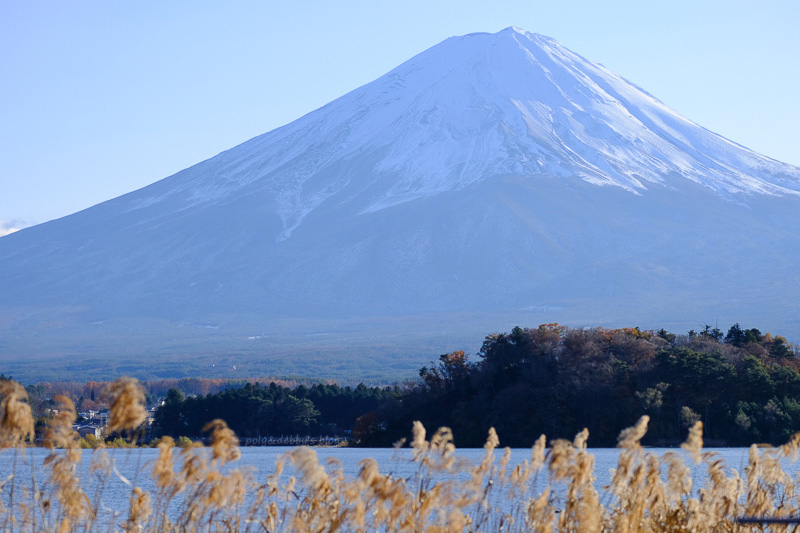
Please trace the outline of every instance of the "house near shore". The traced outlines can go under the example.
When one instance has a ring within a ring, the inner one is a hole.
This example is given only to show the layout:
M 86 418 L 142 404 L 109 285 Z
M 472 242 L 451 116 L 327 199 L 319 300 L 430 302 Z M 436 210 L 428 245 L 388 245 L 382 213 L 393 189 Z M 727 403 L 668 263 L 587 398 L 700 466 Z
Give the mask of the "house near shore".
M 85 438 L 90 435 L 98 439 L 103 438 L 104 428 L 99 426 L 93 425 L 89 425 L 85 426 L 82 426 L 75 428 L 81 438 Z
M 78 415 L 86 420 L 92 420 L 98 417 L 98 410 L 89 409 L 80 412 Z

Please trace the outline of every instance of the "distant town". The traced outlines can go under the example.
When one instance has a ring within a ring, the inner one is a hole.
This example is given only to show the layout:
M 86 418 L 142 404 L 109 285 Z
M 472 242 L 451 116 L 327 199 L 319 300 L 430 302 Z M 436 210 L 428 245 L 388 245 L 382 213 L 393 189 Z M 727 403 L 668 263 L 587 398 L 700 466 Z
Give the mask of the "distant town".
M 90 409 L 84 410 L 78 413 L 78 417 L 73 425 L 73 429 L 77 432 L 82 439 L 86 439 L 89 435 L 95 439 L 104 439 L 109 436 L 107 429 L 109 418 L 109 409 L 105 408 L 100 410 Z M 142 428 L 146 436 L 150 435 L 154 423 L 156 411 L 159 406 L 151 406 L 146 409 L 147 415 L 146 420 Z M 51 416 L 58 414 L 58 409 L 48 409 L 47 414 Z

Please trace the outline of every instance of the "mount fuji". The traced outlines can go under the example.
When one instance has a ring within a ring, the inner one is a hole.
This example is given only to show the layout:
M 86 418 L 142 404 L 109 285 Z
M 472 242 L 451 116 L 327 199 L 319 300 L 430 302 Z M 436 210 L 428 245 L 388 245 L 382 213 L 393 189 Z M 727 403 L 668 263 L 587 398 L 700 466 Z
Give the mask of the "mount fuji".
M 0 237 L 0 362 L 15 375 L 127 372 L 153 378 L 176 375 L 295 374 L 364 378 L 404 374 L 446 350 L 477 347 L 485 333 L 554 321 L 572 325 L 663 327 L 677 331 L 736 322 L 800 340 L 800 275 L 800 169 L 761 155 L 690 122 L 636 85 L 547 38 L 510 27 L 495 34 L 479 33 L 450 38 L 405 62 L 387 74 L 290 123 L 146 187 L 66 217 Z

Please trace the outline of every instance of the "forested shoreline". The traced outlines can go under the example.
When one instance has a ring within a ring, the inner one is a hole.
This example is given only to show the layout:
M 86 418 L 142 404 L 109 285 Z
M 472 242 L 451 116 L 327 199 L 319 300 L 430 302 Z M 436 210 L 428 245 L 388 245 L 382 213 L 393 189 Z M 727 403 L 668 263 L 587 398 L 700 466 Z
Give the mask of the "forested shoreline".
M 504 440 L 503 445 L 526 446 L 544 432 L 551 438 L 568 438 L 588 427 L 591 446 L 613 446 L 620 431 L 644 415 L 650 415 L 650 427 L 644 445 L 675 445 L 685 439 L 689 426 L 702 420 L 708 445 L 748 445 L 754 443 L 781 443 L 800 430 L 800 367 L 797 351 L 785 338 L 734 325 L 726 333 L 714 327 L 680 336 L 666 331 L 642 331 L 637 328 L 611 329 L 572 329 L 552 323 L 535 328 L 515 328 L 509 333 L 488 335 L 474 362 L 461 351 L 442 355 L 438 361 L 420 370 L 420 381 L 405 391 L 400 405 L 376 413 L 374 431 L 362 439 L 369 445 L 385 444 L 405 434 L 413 420 L 420 420 L 428 427 L 449 426 L 457 437 L 459 446 L 478 446 L 489 427 L 494 427 Z
M 200 436 L 208 421 L 214 419 L 224 419 L 240 438 L 247 440 L 298 434 L 307 435 L 350 435 L 359 417 L 366 413 L 374 412 L 396 402 L 403 392 L 397 387 L 367 387 L 362 384 L 354 388 L 335 385 L 317 384 L 308 387 L 301 385 L 293 389 L 272 384 L 266 385 L 248 383 L 242 387 L 203 396 L 187 397 L 177 389 L 170 389 L 163 403 L 155 413 L 155 430 L 157 434 L 164 434 L 174 436 Z
M 237 382 L 191 379 L 144 383 L 148 403 L 156 409 L 147 437 L 163 436 L 201 438 L 205 423 L 221 417 L 245 442 L 286 435 L 338 435 L 356 446 L 388 446 L 408 436 L 413 421 L 420 421 L 427 427 L 451 427 L 460 447 L 482 446 L 489 428 L 494 427 L 503 439 L 502 445 L 527 446 L 543 433 L 552 438 L 569 438 L 588 427 L 591 446 L 614 446 L 618 432 L 648 414 L 650 426 L 644 445 L 674 445 L 685 439 L 687 429 L 698 421 L 704 422 L 706 441 L 711 445 L 742 445 L 783 442 L 800 429 L 800 360 L 797 349 L 783 337 L 734 325 L 726 331 L 710 327 L 680 335 L 661 330 L 576 328 L 544 323 L 536 328 L 514 328 L 511 332 L 487 335 L 480 351 L 472 357 L 461 351 L 449 353 L 420 369 L 418 377 L 390 387 L 343 386 L 333 383 L 292 382 L 263 378 Z M 48 383 L 26 386 L 33 409 L 43 426 L 50 397 L 65 391 Z M 104 383 L 88 382 L 67 393 L 80 406 L 103 407 L 98 395 Z

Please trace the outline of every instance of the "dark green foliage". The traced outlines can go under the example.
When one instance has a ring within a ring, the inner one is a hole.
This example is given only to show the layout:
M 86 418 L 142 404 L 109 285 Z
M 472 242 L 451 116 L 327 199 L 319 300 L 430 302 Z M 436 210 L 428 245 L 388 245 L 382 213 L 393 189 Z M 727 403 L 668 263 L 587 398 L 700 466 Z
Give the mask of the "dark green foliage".
M 744 343 L 745 339 L 745 333 L 741 328 L 738 323 L 735 323 L 729 330 L 725 338 L 725 342 L 733 344 L 739 346 Z
M 668 332 L 664 329 L 663 328 L 658 331 L 658 336 L 663 339 L 670 343 L 674 343 L 677 337 L 677 335 Z M 690 333 L 691 335 L 695 332 L 691 331 Z
M 791 349 L 786 339 L 780 336 L 776 336 L 772 342 L 769 348 L 771 357 L 784 359 L 793 357 L 794 353 Z
M 744 330 L 736 322 L 729 330 L 725 337 L 725 342 L 737 346 L 741 346 L 747 343 L 761 343 L 763 339 L 761 332 L 755 328 Z
M 702 337 L 710 338 L 715 340 L 720 341 L 723 337 L 722 331 L 718 328 L 714 328 L 712 329 L 710 325 L 705 325 L 704 330 L 698 334 Z M 738 327 L 738 323 L 736 326 Z
M 358 416 L 387 404 L 397 396 L 397 388 L 371 388 L 361 385 L 356 388 L 317 384 L 310 387 L 300 386 L 293 390 L 273 383 L 268 386 L 247 383 L 242 387 L 204 396 L 186 397 L 177 389 L 169 389 L 163 404 L 156 412 L 155 421 L 158 432 L 176 437 L 180 435 L 200 436 L 204 425 L 211 420 L 221 417 L 242 438 L 252 438 L 298 434 L 344 434 L 352 430 Z

